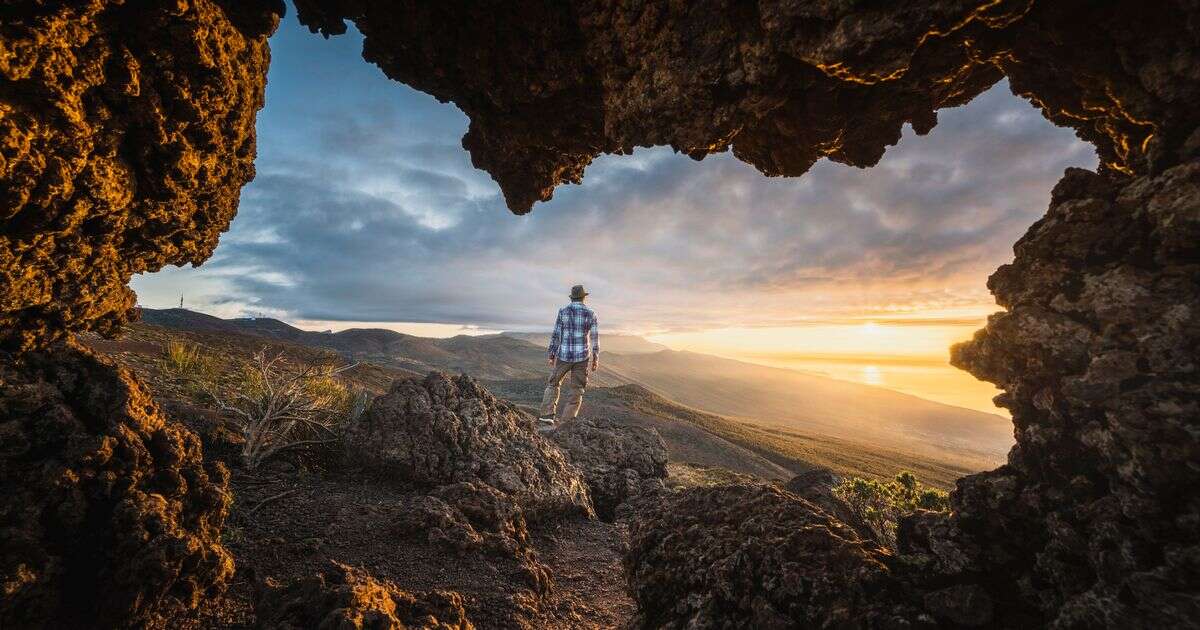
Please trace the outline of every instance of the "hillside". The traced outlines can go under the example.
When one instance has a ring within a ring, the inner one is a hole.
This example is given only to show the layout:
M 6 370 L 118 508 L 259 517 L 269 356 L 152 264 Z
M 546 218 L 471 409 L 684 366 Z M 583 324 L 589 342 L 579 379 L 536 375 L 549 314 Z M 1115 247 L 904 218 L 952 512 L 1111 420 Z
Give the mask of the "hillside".
M 469 336 L 465 335 L 441 339 L 420 337 L 385 329 L 351 329 L 333 333 L 302 330 L 279 320 L 268 318 L 222 319 L 184 309 L 159 309 L 141 308 L 141 320 L 147 324 L 186 331 L 220 332 L 242 334 L 333 350 L 349 361 L 359 361 L 421 373 L 438 370 L 454 373 L 466 373 L 483 380 L 502 380 L 544 378 L 547 369 L 544 353 L 527 341 L 504 335 Z M 603 369 L 592 378 L 598 386 L 625 384 L 629 382 L 609 370 Z
M 581 417 L 603 417 L 660 431 L 673 463 L 713 467 L 771 480 L 783 480 L 816 467 L 825 467 L 842 476 L 857 476 L 887 479 L 902 470 L 909 470 L 924 482 L 943 489 L 953 488 L 955 479 L 976 471 L 958 462 L 960 458 L 932 457 L 923 453 L 767 426 L 697 410 L 665 398 L 638 384 L 589 389 Z M 487 382 L 488 388 L 533 412 L 541 394 L 541 381 Z
M 624 354 L 642 354 L 658 352 L 670 349 L 666 346 L 649 341 L 642 337 L 633 335 L 606 333 L 602 331 L 603 338 L 601 344 L 602 350 L 606 353 L 610 352 Z M 540 347 L 548 346 L 550 333 L 505 332 L 500 335 L 526 341 Z
M 657 430 L 666 444 L 670 460 L 675 463 L 720 467 L 735 472 L 771 480 L 785 481 L 793 476 L 795 468 L 806 469 L 810 467 L 799 462 L 793 462 L 794 466 L 780 465 L 757 453 L 724 437 L 687 417 L 688 410 L 656 395 L 639 385 L 632 384 L 609 388 L 596 388 L 588 391 L 581 417 L 607 418 L 626 424 Z M 542 389 L 542 381 L 503 381 L 486 383 L 490 390 L 517 403 L 532 412 L 540 400 Z M 652 399 L 653 404 L 639 404 Z
M 763 366 L 691 352 L 668 351 L 632 357 L 616 355 L 606 358 L 608 365 L 622 377 L 687 406 L 730 417 L 743 418 L 787 432 L 824 435 L 882 448 L 894 448 L 926 454 L 972 469 L 983 469 L 1001 463 L 1013 440 L 1011 422 L 1001 416 L 950 406 L 889 390 L 791 370 Z
M 821 463 L 837 470 L 886 477 L 905 466 L 943 487 L 962 474 L 984 470 L 1002 462 L 1013 438 L 1011 421 L 999 416 L 941 404 L 889 390 L 791 370 L 763 366 L 697 353 L 666 350 L 626 354 L 605 350 L 599 371 L 591 378 L 588 405 L 603 403 L 600 388 L 637 384 L 679 408 L 723 418 L 722 426 L 739 428 L 713 433 L 723 440 L 750 449 L 791 471 L 788 460 Z M 223 331 L 333 350 L 348 360 L 419 373 L 437 370 L 468 373 L 506 392 L 509 382 L 526 391 L 527 404 L 539 398 L 546 368 L 543 348 L 510 334 L 429 339 L 382 329 L 351 329 L 335 333 L 307 331 L 267 318 L 224 320 L 181 309 L 142 309 L 144 322 L 185 330 Z M 639 412 L 630 416 L 647 423 L 663 414 L 676 419 L 689 416 L 655 403 L 653 413 Z

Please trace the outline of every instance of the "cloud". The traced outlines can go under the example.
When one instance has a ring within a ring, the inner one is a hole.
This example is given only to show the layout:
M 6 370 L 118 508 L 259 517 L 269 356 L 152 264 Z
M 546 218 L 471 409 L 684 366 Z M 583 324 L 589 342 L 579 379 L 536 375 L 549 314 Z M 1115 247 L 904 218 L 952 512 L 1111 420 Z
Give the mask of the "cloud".
M 260 119 L 258 178 L 243 191 L 240 213 L 212 259 L 199 269 L 173 272 L 171 285 L 193 283 L 209 303 L 226 309 L 263 310 L 305 320 L 431 322 L 501 328 L 544 328 L 571 284 L 587 283 L 607 325 L 634 330 L 694 330 L 731 325 L 768 326 L 804 318 L 969 307 L 990 302 L 983 281 L 994 268 L 1011 258 L 1011 244 L 1045 211 L 1049 190 L 1067 165 L 1095 166 L 1094 153 L 1068 130 L 1056 129 L 1002 83 L 963 108 L 939 112 L 939 126 L 923 138 L 908 131 L 877 167 L 866 171 L 822 161 L 801 179 L 768 179 L 726 154 L 697 163 L 663 148 L 637 150 L 632 156 L 602 156 L 588 169 L 583 185 L 563 187 L 526 217 L 511 216 L 488 174 L 474 169 L 458 142 L 468 123 L 460 111 L 381 77 L 365 78 L 346 68 L 357 83 L 341 85 L 327 66 L 363 62 L 314 50 L 312 62 L 335 84 L 318 86 L 306 97 L 301 67 L 272 67 L 267 107 Z M 148 278 L 134 282 L 146 304 L 179 299 Z M 286 33 L 273 47 L 303 46 Z

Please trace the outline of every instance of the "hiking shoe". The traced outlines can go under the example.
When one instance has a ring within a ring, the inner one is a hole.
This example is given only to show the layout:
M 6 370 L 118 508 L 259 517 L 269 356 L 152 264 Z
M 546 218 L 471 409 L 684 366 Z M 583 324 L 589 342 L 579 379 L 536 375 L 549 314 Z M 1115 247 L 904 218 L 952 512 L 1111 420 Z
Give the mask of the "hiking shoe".
M 538 419 L 541 424 L 546 427 L 550 427 L 555 424 L 555 420 L 553 416 L 547 417 L 539 417 Z

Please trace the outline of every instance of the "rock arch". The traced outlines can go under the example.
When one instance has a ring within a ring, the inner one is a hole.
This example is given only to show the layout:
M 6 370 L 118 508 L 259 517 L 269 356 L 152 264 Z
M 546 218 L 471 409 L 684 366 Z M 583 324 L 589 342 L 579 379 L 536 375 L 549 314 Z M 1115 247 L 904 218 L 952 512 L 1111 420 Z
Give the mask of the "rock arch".
M 595 155 L 663 143 L 696 158 L 725 149 L 769 175 L 801 175 L 820 157 L 864 167 L 876 164 L 906 122 L 922 133 L 935 126 L 937 109 L 966 102 L 1003 77 L 1056 124 L 1069 126 L 1098 149 L 1100 172 L 1069 171 L 1052 193 L 1049 212 L 1016 244 L 1017 258 L 988 282 L 1004 310 L 954 355 L 957 364 L 1005 389 L 1002 401 L 1013 413 L 1018 443 L 1004 468 L 963 479 L 954 495 L 956 515 L 941 522 L 910 522 L 910 551 L 926 555 L 936 582 L 973 584 L 1033 618 L 1067 627 L 1142 625 L 1196 619 L 1200 528 L 1200 369 L 1200 9 L 1193 0 L 1094 3 L 1081 0 L 931 0 L 907 3 L 591 0 L 388 2 L 382 0 L 295 0 L 299 20 L 327 36 L 342 33 L 349 18 L 366 37 L 363 56 L 393 78 L 457 104 L 472 120 L 463 142 L 476 166 L 493 174 L 513 212 L 524 213 L 561 183 L 578 182 Z M 113 332 L 129 317 L 134 298 L 126 285 L 132 273 L 207 259 L 235 213 L 239 189 L 253 176 L 255 112 L 262 106 L 269 37 L 284 9 L 280 0 L 90 0 L 73 4 L 14 0 L 0 6 L 0 337 L 4 368 L 18 375 L 0 403 L 2 485 L 35 464 L 42 451 L 9 445 L 31 443 L 38 415 L 114 413 L 70 385 L 80 351 L 51 347 L 81 330 Z M 67 587 L 48 568 L 66 563 L 62 549 L 47 542 L 21 564 L 5 553 L 0 578 L 8 592 L 37 599 Z M 161 420 L 152 407 L 118 412 L 136 420 L 72 428 L 97 440 L 116 433 L 149 443 Z M 14 544 L 23 514 L 0 507 L 0 549 Z M 64 403 L 28 409 L 14 404 L 30 387 L 45 388 Z M 88 489 L 100 522 L 121 528 L 109 495 Z M 189 526 L 210 556 L 220 551 L 209 520 Z M 222 571 L 210 571 L 188 594 L 219 586 Z M 172 466 L 169 453 L 122 469 Z M 155 594 L 179 591 L 170 580 L 145 588 Z M 946 549 L 958 549 L 970 562 L 947 562 Z M 212 498 L 202 520 L 225 510 Z M 119 381 L 135 400 L 137 386 Z

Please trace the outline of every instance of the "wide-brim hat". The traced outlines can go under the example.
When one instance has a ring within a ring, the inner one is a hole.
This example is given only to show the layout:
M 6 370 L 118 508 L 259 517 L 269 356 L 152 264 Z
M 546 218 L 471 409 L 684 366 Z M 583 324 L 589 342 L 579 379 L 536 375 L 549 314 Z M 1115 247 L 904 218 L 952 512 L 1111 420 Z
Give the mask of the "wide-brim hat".
M 576 285 L 571 288 L 570 297 L 572 299 L 581 299 L 589 295 L 584 289 L 583 285 Z

